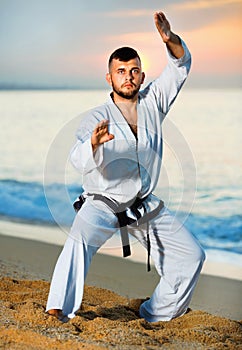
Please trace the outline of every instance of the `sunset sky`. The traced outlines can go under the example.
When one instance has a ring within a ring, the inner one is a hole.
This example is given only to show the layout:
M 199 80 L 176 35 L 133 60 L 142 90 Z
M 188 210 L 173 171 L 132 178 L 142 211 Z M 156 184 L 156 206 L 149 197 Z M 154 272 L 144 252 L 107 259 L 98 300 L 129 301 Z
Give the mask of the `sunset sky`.
M 107 68 L 107 60 L 111 52 L 121 46 L 131 46 L 138 50 L 143 62 L 143 69 L 146 73 L 148 82 L 160 73 L 166 62 L 165 50 L 154 25 L 153 16 L 154 12 L 160 10 L 164 11 L 171 24 L 173 31 L 181 36 L 187 43 L 193 56 L 192 74 L 189 80 L 189 86 L 224 87 L 241 87 L 242 75 L 242 0 L 180 0 L 149 1 L 145 0 L 133 1 L 94 0 L 88 1 L 76 0 L 0 0 L 0 87 L 19 87 L 23 86 L 44 87 L 67 87 L 98 88 L 107 87 L 105 80 L 105 75 Z

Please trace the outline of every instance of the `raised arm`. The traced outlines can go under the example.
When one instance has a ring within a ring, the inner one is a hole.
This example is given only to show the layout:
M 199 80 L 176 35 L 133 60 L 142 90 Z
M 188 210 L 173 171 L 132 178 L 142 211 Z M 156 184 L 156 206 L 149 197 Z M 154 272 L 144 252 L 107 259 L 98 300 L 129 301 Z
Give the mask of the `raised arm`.
M 184 56 L 184 49 L 181 43 L 179 36 L 172 32 L 170 24 L 165 16 L 163 12 L 157 12 L 154 14 L 154 18 L 155 24 L 160 35 L 163 41 L 167 46 L 167 47 L 173 56 L 178 59 Z

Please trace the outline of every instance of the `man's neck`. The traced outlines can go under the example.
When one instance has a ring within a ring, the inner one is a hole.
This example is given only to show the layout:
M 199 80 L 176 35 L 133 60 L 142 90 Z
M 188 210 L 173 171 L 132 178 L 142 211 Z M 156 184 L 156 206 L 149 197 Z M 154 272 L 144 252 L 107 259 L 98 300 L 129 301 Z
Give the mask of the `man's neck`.
M 123 98 L 116 94 L 111 94 L 113 100 L 116 105 L 129 125 L 136 138 L 137 138 L 137 117 L 138 119 L 137 113 L 137 109 L 138 93 L 136 98 L 131 99 L 127 99 Z
M 113 93 L 112 91 L 111 96 L 114 102 L 120 109 L 128 111 L 129 113 L 136 110 L 137 103 L 138 99 L 138 94 L 134 97 L 131 99 L 125 98 L 120 96 L 114 92 Z

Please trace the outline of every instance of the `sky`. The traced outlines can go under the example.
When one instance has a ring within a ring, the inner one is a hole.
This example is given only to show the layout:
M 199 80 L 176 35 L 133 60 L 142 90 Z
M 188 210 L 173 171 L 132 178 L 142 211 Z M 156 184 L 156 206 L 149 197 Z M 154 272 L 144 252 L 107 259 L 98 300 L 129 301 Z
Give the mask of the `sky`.
M 165 48 L 155 27 L 153 17 L 154 13 L 161 10 L 165 13 L 172 27 L 172 31 L 181 36 L 188 46 L 192 54 L 193 60 L 191 75 L 189 79 L 189 87 L 242 87 L 242 0 L 155 0 L 151 1 L 143 0 L 134 1 L 126 0 L 121 1 L 107 0 L 0 0 L 0 88 L 39 87 L 92 88 L 104 88 L 108 86 L 105 80 L 108 57 L 117 48 L 123 46 L 132 46 L 139 52 L 148 81 L 159 75 L 166 64 L 166 55 Z

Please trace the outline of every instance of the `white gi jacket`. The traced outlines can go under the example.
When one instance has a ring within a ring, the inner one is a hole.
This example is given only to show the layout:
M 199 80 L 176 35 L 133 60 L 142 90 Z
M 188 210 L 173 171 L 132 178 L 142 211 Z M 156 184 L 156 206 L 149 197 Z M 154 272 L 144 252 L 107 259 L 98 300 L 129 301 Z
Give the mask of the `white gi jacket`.
M 162 122 L 174 101 L 186 78 L 190 69 L 191 63 L 191 56 L 184 42 L 182 42 L 185 52 L 183 57 L 179 59 L 174 58 L 168 50 L 168 63 L 161 75 L 143 90 L 139 92 L 137 107 L 138 120 L 137 123 L 137 141 L 128 124 L 110 96 L 109 100 L 105 104 L 95 108 L 86 113 L 82 119 L 77 134 L 77 141 L 71 152 L 70 159 L 75 168 L 83 174 L 83 183 L 84 193 L 97 193 L 116 200 L 120 203 L 128 202 L 137 196 L 141 198 L 148 196 L 146 203 L 148 211 L 152 210 L 152 202 L 157 201 L 156 197 L 150 194 L 156 187 L 160 172 L 162 156 Z M 99 146 L 94 155 L 92 150 L 91 139 L 92 133 L 97 124 L 104 119 L 109 120 L 109 132 L 114 135 L 114 139 Z
M 161 165 L 162 151 L 162 133 L 161 124 L 186 78 L 190 68 L 191 60 L 190 54 L 183 42 L 185 53 L 181 59 L 176 59 L 168 53 L 168 64 L 161 76 L 139 93 L 138 104 L 138 141 L 135 137 L 123 116 L 111 99 L 107 103 L 88 112 L 81 121 L 80 127 L 77 133 L 78 140 L 71 152 L 71 161 L 76 168 L 83 173 L 83 185 L 85 193 L 96 193 L 116 200 L 121 203 L 125 203 L 137 196 L 145 199 L 142 204 L 147 212 L 147 224 L 134 227 L 129 226 L 131 233 L 150 253 L 159 275 L 160 279 L 150 299 L 141 304 L 139 314 L 149 322 L 166 321 L 182 315 L 186 312 L 199 276 L 205 256 L 203 251 L 197 241 L 176 218 L 171 215 L 167 209 L 163 208 L 150 220 L 148 216 L 152 216 L 160 204 L 160 200 L 152 194 L 158 179 Z M 102 201 L 98 200 L 94 204 L 90 202 L 94 199 L 89 196 L 84 205 L 76 216 L 70 233 L 56 265 L 52 281 L 46 310 L 59 309 L 70 318 L 74 317 L 82 302 L 84 282 L 93 256 L 100 247 L 115 233 L 117 220 L 110 209 Z M 91 141 L 91 136 L 96 124 L 104 119 L 109 119 L 110 133 L 114 134 L 115 138 L 99 147 L 93 156 Z

